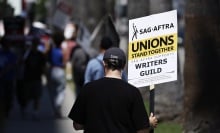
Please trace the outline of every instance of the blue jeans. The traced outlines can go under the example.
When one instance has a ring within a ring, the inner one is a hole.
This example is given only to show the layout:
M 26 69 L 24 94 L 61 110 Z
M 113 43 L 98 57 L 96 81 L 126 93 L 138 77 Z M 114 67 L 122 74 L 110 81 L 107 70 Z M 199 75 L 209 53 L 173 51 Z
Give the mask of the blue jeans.
M 61 67 L 52 67 L 50 71 L 48 86 L 50 96 L 53 108 L 55 112 L 55 113 L 59 112 L 64 100 L 65 94 L 66 81 L 65 77 L 66 79 L 65 73 L 65 69 Z

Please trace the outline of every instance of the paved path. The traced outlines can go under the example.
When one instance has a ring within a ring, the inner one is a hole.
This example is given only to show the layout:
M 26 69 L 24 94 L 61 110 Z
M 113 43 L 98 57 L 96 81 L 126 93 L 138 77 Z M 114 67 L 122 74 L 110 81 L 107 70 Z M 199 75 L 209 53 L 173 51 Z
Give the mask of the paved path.
M 41 109 L 39 113 L 39 119 L 38 121 L 34 121 L 31 117 L 30 113 L 26 119 L 22 119 L 20 115 L 19 108 L 19 107 L 16 101 L 15 102 L 11 114 L 9 118 L 6 122 L 4 133 L 82 133 L 82 131 L 75 131 L 72 126 L 72 121 L 68 118 L 66 117 L 70 110 L 74 102 L 75 98 L 73 93 L 69 86 L 66 89 L 66 95 L 63 107 L 62 108 L 62 112 L 64 116 L 64 118 L 58 119 L 53 117 L 52 109 L 51 105 L 49 101 L 49 97 L 47 89 L 45 87 L 41 103 Z M 28 106 L 29 114 L 30 112 L 31 106 L 29 108 Z

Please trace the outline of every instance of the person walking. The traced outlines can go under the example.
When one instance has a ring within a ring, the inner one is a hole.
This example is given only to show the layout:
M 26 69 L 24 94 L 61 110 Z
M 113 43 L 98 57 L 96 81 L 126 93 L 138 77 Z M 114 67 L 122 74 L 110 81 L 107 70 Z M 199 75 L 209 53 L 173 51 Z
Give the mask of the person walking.
M 3 112 L 5 118 L 9 117 L 13 104 L 13 100 L 15 88 L 16 70 L 17 58 L 16 54 L 11 50 L 12 44 L 11 44 L 9 39 L 8 39 L 4 36 L 5 37 L 1 38 L 0 47 L 0 105 L 1 105 L 0 109 L 3 108 L 0 112 Z
M 63 54 L 63 60 L 66 65 L 66 70 L 68 70 L 68 66 L 70 65 L 71 66 L 70 71 L 71 72 L 66 74 L 67 78 L 69 78 L 69 74 L 71 75 L 73 83 L 75 87 L 75 92 L 76 96 L 77 96 L 81 89 L 84 83 L 84 75 L 86 67 L 87 64 L 90 57 L 81 45 L 77 40 L 78 36 L 78 31 L 79 33 L 80 28 L 78 23 L 74 21 L 70 21 L 66 26 L 64 31 L 64 35 L 65 39 L 62 43 L 61 46 L 64 56 Z
M 88 63 L 86 69 L 84 79 L 85 80 L 84 83 L 85 84 L 94 80 L 100 79 L 100 78 L 104 77 L 104 70 L 102 61 L 103 59 L 104 52 L 108 49 L 113 46 L 113 42 L 112 41 L 109 37 L 105 36 L 101 39 L 100 44 L 99 53 L 96 57 L 91 59 Z
M 27 103 L 25 105 L 27 106 L 28 103 L 32 101 L 33 101 L 33 106 L 32 115 L 34 120 L 37 120 L 38 118 L 40 107 L 40 102 L 43 90 L 42 75 L 44 74 L 46 65 L 46 58 L 44 54 L 38 50 L 39 40 L 39 39 L 40 38 L 36 37 L 34 38 L 33 38 L 29 53 L 26 56 L 26 58 L 24 62 L 24 88 L 26 93 L 25 97 L 26 96 Z M 26 108 L 25 106 L 24 109 Z
M 62 35 L 63 34 L 54 33 L 53 37 L 54 43 L 55 46 L 52 47 L 50 52 L 49 55 L 49 64 L 48 83 L 48 88 L 51 101 L 55 116 L 55 117 L 59 118 L 62 117 L 61 110 L 62 105 L 64 100 L 65 94 L 66 80 L 65 65 L 63 57 L 64 55 L 62 51 L 61 45 L 64 38 Z
M 104 69 L 102 61 L 103 60 L 103 56 L 106 50 L 112 47 L 113 45 L 113 43 L 110 37 L 106 36 L 103 36 L 100 42 L 100 46 L 98 47 L 100 47 L 98 56 L 95 56 L 97 57 L 91 59 L 88 63 L 86 69 L 84 79 L 85 80 L 84 83 L 85 84 L 94 80 L 100 79 L 100 78 L 104 77 L 105 73 L 104 74 Z M 125 71 L 123 71 L 122 74 L 122 79 L 126 81 L 127 81 L 127 77 Z
M 119 48 L 112 47 L 108 49 L 105 53 L 103 58 L 104 64 L 105 77 L 85 84 L 75 102 L 69 113 L 68 117 L 73 120 L 73 127 L 77 130 L 84 130 L 84 132 L 95 133 L 141 133 L 145 133 L 149 132 L 151 126 L 149 121 L 148 114 L 145 108 L 141 93 L 138 89 L 122 79 L 122 70 L 124 69 L 126 62 L 126 57 L 124 52 Z M 151 124 L 155 127 L 157 124 L 157 120 L 154 116 L 154 123 Z

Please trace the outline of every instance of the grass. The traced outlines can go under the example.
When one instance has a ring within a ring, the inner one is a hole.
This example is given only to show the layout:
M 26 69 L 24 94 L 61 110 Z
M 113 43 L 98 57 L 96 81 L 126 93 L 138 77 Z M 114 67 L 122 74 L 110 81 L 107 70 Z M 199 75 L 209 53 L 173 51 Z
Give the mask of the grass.
M 154 133 L 180 133 L 184 132 L 182 130 L 182 126 L 179 124 L 175 122 L 169 122 L 163 121 L 165 122 L 159 122 L 157 128 L 154 129 Z M 145 102 L 145 106 L 148 112 L 149 112 L 149 103 L 147 102 Z
M 182 133 L 182 126 L 180 124 L 173 122 L 161 122 L 163 123 L 159 123 L 158 126 L 154 131 L 154 133 Z

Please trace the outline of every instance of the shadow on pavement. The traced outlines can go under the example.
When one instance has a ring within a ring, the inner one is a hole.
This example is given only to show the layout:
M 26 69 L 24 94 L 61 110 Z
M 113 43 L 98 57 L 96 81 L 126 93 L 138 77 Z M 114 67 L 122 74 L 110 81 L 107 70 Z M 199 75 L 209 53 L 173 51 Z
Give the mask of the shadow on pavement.
M 29 107 L 28 105 L 27 113 L 27 117 L 25 117 L 25 119 L 22 118 L 19 110 L 19 106 L 17 103 L 16 98 L 14 98 L 15 100 L 12 110 L 9 117 L 5 122 L 5 127 L 4 125 L 3 133 L 79 133 L 77 132 L 73 129 L 72 125 L 72 121 L 68 118 L 67 119 L 67 115 L 73 104 L 75 97 L 74 99 L 73 92 L 69 89 L 71 88 L 66 88 L 66 95 L 62 109 L 63 117 L 61 118 L 56 118 L 54 117 L 52 107 L 50 102 L 48 93 L 47 88 L 44 88 L 43 95 L 41 101 L 41 108 L 38 115 L 38 119 L 36 120 L 32 118 L 31 108 L 31 104 Z M 79 132 L 83 132 L 81 131 L 79 131 Z

